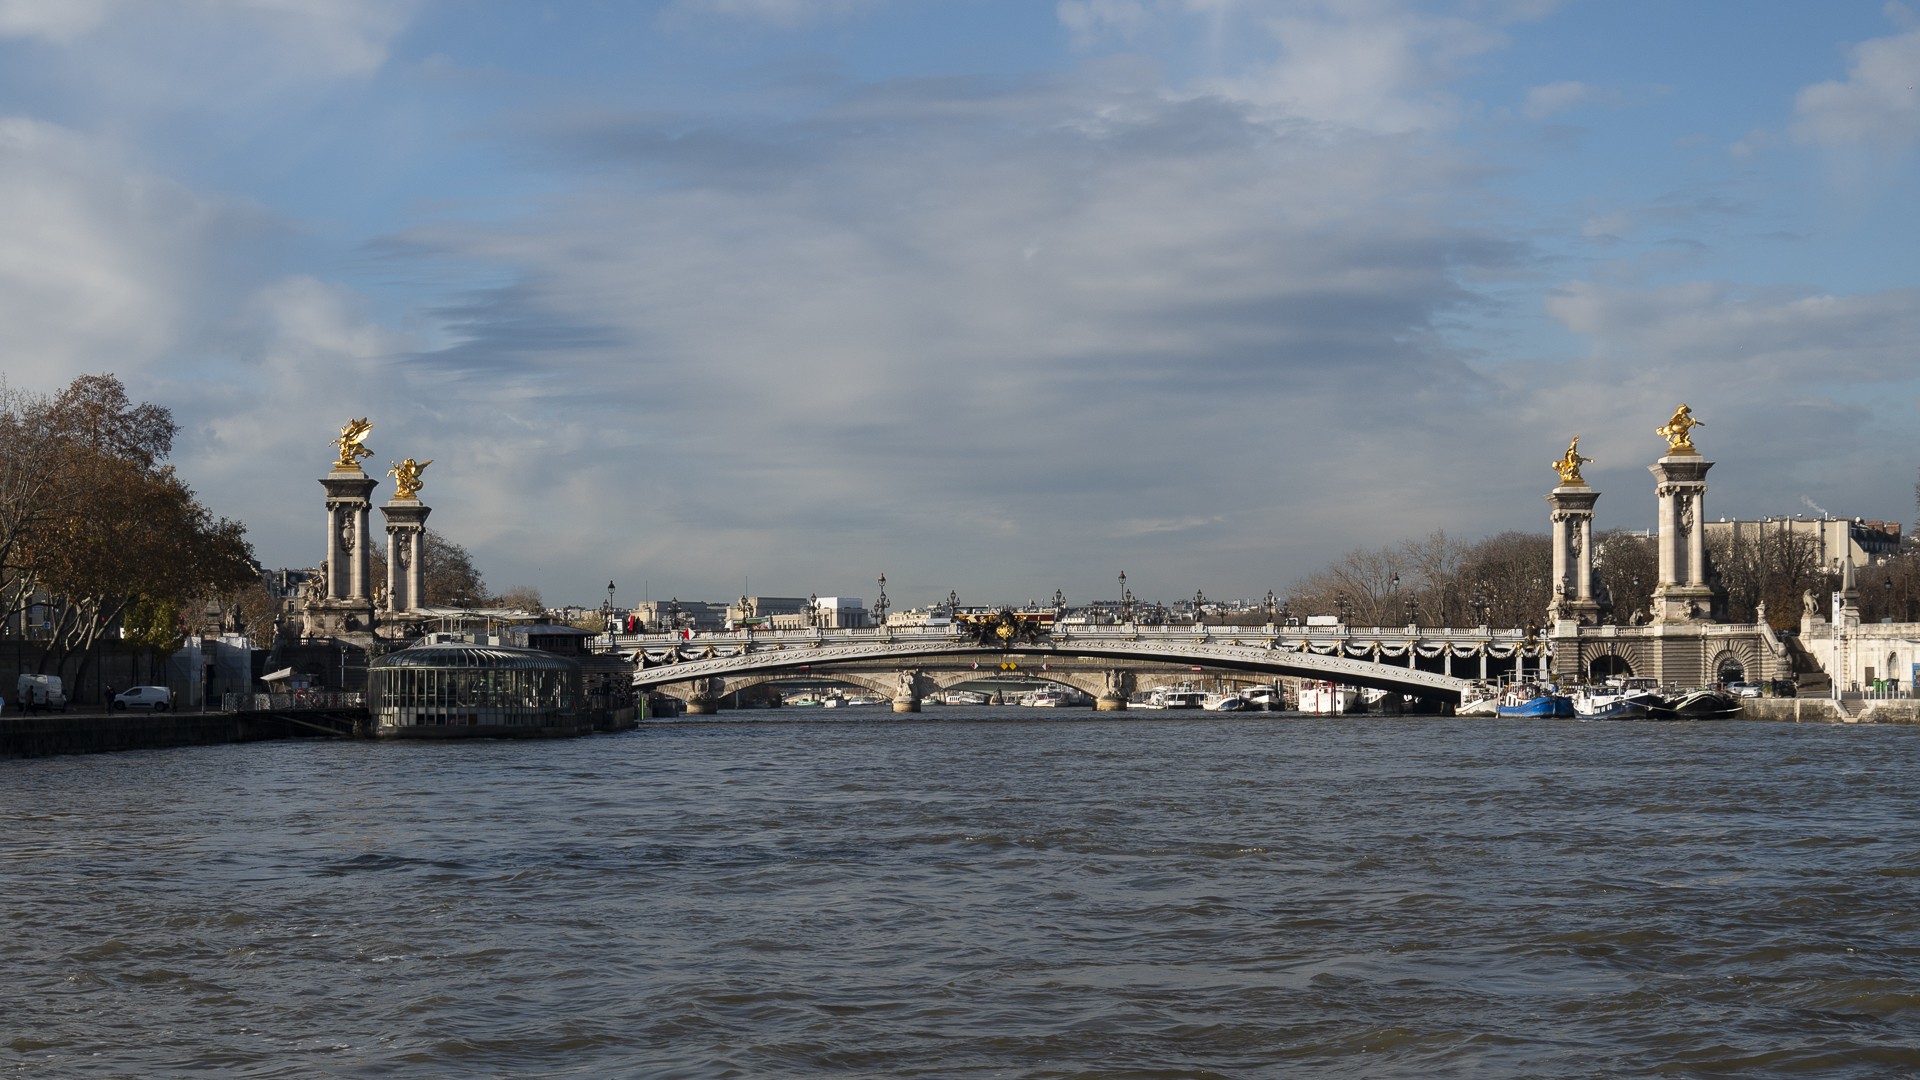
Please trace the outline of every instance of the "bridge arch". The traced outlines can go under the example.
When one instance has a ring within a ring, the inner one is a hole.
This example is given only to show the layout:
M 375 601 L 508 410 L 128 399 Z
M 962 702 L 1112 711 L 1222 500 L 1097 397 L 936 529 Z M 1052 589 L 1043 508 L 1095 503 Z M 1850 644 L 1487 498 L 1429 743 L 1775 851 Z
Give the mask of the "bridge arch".
M 979 677 L 979 668 L 1013 658 L 1027 674 L 1054 679 L 1096 694 L 1107 690 L 1105 667 L 1129 665 L 1178 665 L 1207 670 L 1326 680 L 1456 702 L 1469 681 L 1411 665 L 1412 641 L 1397 649 L 1407 663 L 1387 663 L 1341 654 L 1343 642 L 1323 650 L 1304 641 L 1292 645 L 1274 636 L 1247 635 L 1223 639 L 1209 634 L 1143 634 L 1117 628 L 1111 633 L 1065 635 L 1009 650 L 983 646 L 943 634 L 854 633 L 686 644 L 679 642 L 642 643 L 636 653 L 635 688 L 662 688 L 703 679 L 736 680 L 739 687 L 801 672 L 867 685 L 890 697 L 901 671 L 913 671 L 940 686 Z M 1394 656 L 1377 641 L 1359 648 L 1376 656 Z M 1527 645 L 1514 641 L 1504 655 L 1525 659 Z M 1082 671 L 1048 671 L 1050 664 L 1080 664 Z

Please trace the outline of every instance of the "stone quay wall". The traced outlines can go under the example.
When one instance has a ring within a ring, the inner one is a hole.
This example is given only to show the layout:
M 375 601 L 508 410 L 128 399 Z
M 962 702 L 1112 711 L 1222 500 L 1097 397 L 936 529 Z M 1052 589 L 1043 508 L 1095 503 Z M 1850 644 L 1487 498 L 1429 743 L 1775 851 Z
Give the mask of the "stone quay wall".
M 38 714 L 0 718 L 0 759 L 207 745 L 279 739 L 308 734 L 282 718 L 260 714 L 208 713 L 140 713 L 122 712 L 103 715 Z
M 1910 699 L 1875 700 L 1850 698 L 1839 704 L 1829 697 L 1807 697 L 1803 698 L 1772 698 L 1750 699 L 1743 702 L 1742 719 L 1794 722 L 1846 723 L 1920 723 L 1920 700 Z

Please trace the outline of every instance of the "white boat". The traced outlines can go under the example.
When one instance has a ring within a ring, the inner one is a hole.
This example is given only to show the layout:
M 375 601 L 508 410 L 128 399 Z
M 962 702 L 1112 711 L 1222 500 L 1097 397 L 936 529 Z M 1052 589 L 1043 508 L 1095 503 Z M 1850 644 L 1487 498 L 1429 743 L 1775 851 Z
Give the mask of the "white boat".
M 1168 709 L 1200 709 L 1204 707 L 1206 696 L 1205 692 L 1189 687 L 1164 687 L 1156 689 L 1153 693 L 1161 708 Z
M 1364 711 L 1364 698 L 1359 688 L 1320 681 L 1309 681 L 1302 684 L 1299 696 L 1298 711 L 1312 715 L 1346 715 Z
M 1167 707 L 1160 702 L 1152 691 L 1140 691 L 1131 695 L 1128 701 L 1128 710 L 1162 710 Z
M 1208 711 L 1229 712 L 1248 711 L 1250 707 L 1246 699 L 1237 693 L 1210 694 L 1203 699 L 1203 708 Z
M 1575 714 L 1585 719 L 1634 719 L 1643 718 L 1664 708 L 1666 704 L 1658 683 L 1651 678 L 1615 676 L 1607 679 L 1603 685 L 1577 688 L 1571 696 Z
M 986 705 L 989 700 L 988 695 L 978 692 L 962 690 L 947 690 L 944 695 L 944 703 L 948 705 Z
M 1279 688 L 1270 686 L 1256 686 L 1241 690 L 1240 695 L 1249 708 L 1257 710 L 1278 711 L 1283 708 L 1283 699 Z

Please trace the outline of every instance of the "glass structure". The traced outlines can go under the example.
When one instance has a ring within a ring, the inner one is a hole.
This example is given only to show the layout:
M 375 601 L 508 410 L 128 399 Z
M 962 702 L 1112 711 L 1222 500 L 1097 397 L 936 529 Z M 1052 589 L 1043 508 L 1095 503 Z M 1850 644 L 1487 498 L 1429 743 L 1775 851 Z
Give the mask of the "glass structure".
M 578 661 L 538 650 L 463 643 L 434 643 L 399 650 L 375 661 L 368 670 L 367 703 L 376 736 L 540 735 L 575 734 L 590 729 L 590 717 L 585 713 L 582 670 Z

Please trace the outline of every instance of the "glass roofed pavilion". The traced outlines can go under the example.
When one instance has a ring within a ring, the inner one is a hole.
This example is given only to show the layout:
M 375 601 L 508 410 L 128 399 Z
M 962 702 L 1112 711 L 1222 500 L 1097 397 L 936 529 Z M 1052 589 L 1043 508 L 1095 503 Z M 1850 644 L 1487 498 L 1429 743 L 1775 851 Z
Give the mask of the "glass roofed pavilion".
M 537 650 L 455 642 L 418 645 L 388 654 L 369 666 L 366 695 L 376 738 L 500 737 L 548 737 L 586 734 L 592 730 L 591 717 L 584 704 L 582 666 L 571 658 Z

